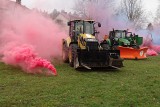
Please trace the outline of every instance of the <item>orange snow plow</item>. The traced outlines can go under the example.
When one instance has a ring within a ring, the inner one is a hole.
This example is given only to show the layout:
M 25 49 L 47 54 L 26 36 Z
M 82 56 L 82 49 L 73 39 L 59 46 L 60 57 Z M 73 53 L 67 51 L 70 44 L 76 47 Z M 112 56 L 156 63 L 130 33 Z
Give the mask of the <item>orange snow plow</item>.
M 120 57 L 126 59 L 145 59 L 148 57 L 146 56 L 148 48 L 146 47 L 144 47 L 137 49 L 131 47 L 127 47 L 119 46 L 118 48 L 120 51 Z

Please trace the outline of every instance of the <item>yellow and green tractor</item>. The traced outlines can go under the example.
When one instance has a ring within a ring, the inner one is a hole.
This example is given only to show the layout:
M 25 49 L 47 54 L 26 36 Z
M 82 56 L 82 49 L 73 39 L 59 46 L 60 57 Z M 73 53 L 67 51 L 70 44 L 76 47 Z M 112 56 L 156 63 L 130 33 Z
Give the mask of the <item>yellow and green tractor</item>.
M 92 20 L 73 20 L 68 22 L 69 30 L 69 36 L 65 39 L 62 40 L 62 57 L 64 62 L 69 62 L 69 65 L 72 67 L 76 68 L 83 67 L 89 69 L 97 67 L 106 68 L 113 68 L 117 69 L 123 67 L 123 59 L 120 58 L 120 51 L 118 50 L 111 50 L 111 49 L 108 43 L 103 41 L 101 42 L 98 41 L 97 36 L 99 32 L 96 31 L 95 27 L 101 27 L 101 24 Z

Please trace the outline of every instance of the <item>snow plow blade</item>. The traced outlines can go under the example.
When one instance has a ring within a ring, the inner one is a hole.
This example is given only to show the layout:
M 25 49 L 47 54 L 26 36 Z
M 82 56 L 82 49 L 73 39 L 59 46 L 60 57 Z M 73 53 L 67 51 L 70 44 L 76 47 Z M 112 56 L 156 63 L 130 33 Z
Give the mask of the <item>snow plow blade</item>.
M 144 48 L 137 49 L 130 47 L 125 47 L 119 46 L 118 48 L 120 51 L 120 57 L 126 59 L 145 59 L 148 57 L 146 56 L 148 48 L 146 47 L 142 47 Z

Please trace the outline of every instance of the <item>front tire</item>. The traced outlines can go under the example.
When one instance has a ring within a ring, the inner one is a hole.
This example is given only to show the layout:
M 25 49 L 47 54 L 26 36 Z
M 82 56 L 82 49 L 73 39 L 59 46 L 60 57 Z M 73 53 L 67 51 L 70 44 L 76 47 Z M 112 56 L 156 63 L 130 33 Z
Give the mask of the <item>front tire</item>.
M 77 54 L 76 50 L 77 52 L 77 45 L 75 44 L 71 44 L 69 48 L 69 65 L 72 67 L 74 67 L 74 64 L 75 60 L 74 62 L 75 58 L 73 57 L 78 56 L 75 54 Z

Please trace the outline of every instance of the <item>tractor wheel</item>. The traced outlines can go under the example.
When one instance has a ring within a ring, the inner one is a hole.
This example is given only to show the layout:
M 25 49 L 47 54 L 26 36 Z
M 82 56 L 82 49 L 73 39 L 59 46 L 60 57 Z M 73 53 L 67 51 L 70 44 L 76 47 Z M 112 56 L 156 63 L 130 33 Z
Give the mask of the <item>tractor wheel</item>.
M 68 54 L 68 50 L 65 44 L 63 44 L 62 51 L 62 58 L 63 62 L 67 63 L 68 62 L 69 62 Z
M 71 44 L 69 48 L 69 63 L 72 68 L 74 65 L 74 61 L 75 63 L 74 59 L 75 60 L 74 56 L 75 57 L 77 53 L 76 51 L 77 49 L 77 45 L 75 44 Z
M 74 56 L 74 64 L 73 65 L 75 69 L 79 68 L 79 64 L 77 51 Z

